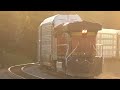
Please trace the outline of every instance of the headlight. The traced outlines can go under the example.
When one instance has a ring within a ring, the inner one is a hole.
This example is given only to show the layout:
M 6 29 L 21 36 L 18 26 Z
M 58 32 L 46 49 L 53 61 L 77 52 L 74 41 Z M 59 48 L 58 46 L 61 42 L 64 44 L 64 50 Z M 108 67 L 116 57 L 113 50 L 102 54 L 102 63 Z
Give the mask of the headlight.
M 87 30 L 82 30 L 82 34 L 86 34 L 87 32 Z

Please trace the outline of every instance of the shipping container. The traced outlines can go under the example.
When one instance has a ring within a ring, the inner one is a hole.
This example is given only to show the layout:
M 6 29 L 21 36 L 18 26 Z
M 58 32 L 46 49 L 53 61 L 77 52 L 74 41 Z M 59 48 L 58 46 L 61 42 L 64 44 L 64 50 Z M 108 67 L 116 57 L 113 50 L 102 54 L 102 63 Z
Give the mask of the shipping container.
M 98 31 L 96 40 L 97 42 L 97 44 L 99 44 L 103 45 L 103 57 L 106 58 L 115 58 L 120 56 L 120 52 L 119 54 L 120 50 L 120 47 L 119 49 L 120 44 L 119 40 L 120 42 L 120 30 L 110 29 L 103 29 L 99 31 Z M 97 47 L 98 51 L 99 54 L 101 51 L 100 52 L 99 47 Z

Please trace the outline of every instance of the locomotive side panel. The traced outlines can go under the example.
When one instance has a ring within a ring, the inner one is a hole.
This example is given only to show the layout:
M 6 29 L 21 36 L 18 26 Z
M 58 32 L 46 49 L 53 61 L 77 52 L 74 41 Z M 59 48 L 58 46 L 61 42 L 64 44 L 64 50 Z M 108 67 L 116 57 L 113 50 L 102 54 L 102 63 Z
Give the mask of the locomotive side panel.
M 67 41 L 65 37 L 65 34 L 60 34 L 62 35 L 57 36 L 57 53 L 58 59 L 57 57 L 58 61 L 60 59 L 64 60 L 62 59 L 65 59 L 65 57 L 67 49 L 68 46 Z

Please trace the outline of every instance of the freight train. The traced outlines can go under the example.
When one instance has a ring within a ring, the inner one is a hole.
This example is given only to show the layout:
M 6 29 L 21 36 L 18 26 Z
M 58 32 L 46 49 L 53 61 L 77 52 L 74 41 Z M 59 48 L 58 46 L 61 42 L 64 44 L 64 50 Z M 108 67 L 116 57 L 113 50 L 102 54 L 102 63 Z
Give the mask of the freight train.
M 56 71 L 57 72 L 62 72 L 68 75 L 75 77 L 93 77 L 98 75 L 102 73 L 102 56 L 97 56 L 96 51 L 96 36 L 99 29 L 100 31 L 102 27 L 100 24 L 96 23 L 94 23 L 82 20 L 79 15 L 55 15 L 55 16 L 45 19 L 41 24 L 39 28 L 39 34 L 38 53 L 38 58 L 40 65 L 40 67 L 44 68 L 46 67 Z

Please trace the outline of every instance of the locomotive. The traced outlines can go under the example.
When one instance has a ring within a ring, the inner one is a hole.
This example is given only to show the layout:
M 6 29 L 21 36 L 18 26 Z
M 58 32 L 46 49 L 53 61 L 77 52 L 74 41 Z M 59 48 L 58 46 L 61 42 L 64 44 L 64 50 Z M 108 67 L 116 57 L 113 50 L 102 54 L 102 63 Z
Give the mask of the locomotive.
M 39 39 L 38 48 L 39 46 L 38 53 L 38 58 L 40 65 L 40 67 L 45 67 L 49 68 L 58 72 L 62 72 L 68 75 L 76 77 L 93 77 L 98 75 L 102 73 L 102 56 L 97 56 L 96 47 L 96 36 L 99 29 L 100 31 L 102 27 L 100 24 L 96 23 L 94 23 L 82 20 L 79 15 L 57 15 L 45 20 L 46 23 L 40 25 L 39 30 Z

